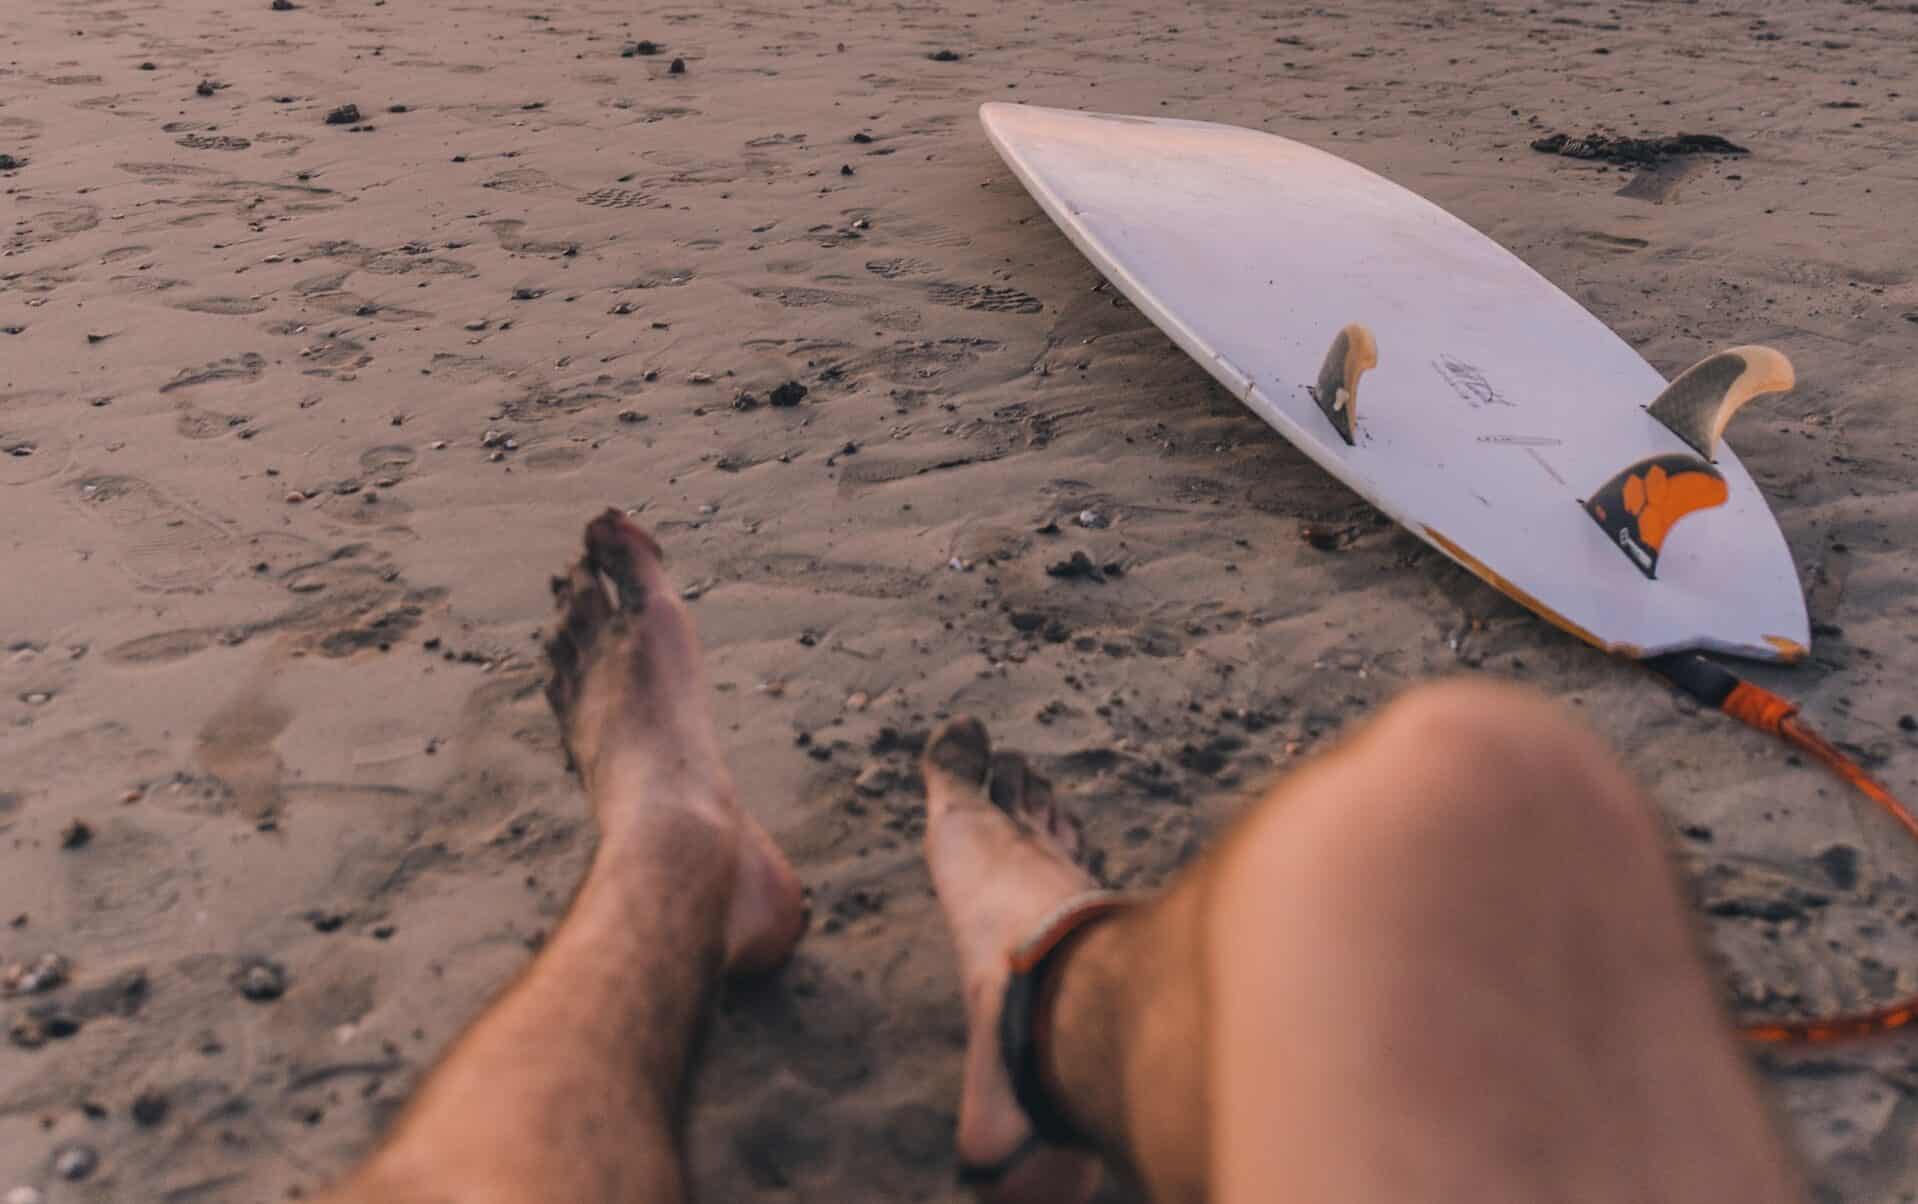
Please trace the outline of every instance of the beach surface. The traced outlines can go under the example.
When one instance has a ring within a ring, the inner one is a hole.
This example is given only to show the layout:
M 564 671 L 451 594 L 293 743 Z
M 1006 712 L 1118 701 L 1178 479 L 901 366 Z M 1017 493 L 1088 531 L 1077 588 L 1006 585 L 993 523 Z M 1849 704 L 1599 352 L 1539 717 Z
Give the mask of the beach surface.
M 1545 3 L 798 5 L 214 0 L 6 0 L 0 26 L 0 656 L 0 964 L 64 958 L 64 982 L 0 999 L 0 1184 L 63 1201 L 241 1202 L 309 1197 L 369 1149 L 445 1044 L 561 918 L 594 836 L 541 693 L 548 589 L 593 513 L 616 505 L 655 530 L 700 622 L 739 796 L 790 852 L 814 899 L 814 929 L 782 978 L 724 1000 L 690 1128 L 692 1173 L 705 1200 L 959 1201 L 951 1160 L 964 1020 L 948 947 L 917 847 L 924 820 L 912 749 L 941 716 L 969 711 L 1035 757 L 1081 814 L 1115 884 L 1149 887 L 1200 852 L 1256 790 L 1422 679 L 1473 672 L 1530 682 L 1598 727 L 1665 809 L 1732 1007 L 1764 1016 L 1833 1011 L 1918 990 L 1918 851 L 1891 822 L 1811 765 L 1551 628 L 1381 517 L 1245 411 L 1100 279 L 996 159 L 974 115 L 990 99 L 1231 122 L 1312 142 L 1411 187 L 1502 242 L 1613 327 L 1668 376 L 1723 346 L 1768 342 L 1794 359 L 1799 387 L 1751 405 L 1728 436 L 1774 506 L 1807 590 L 1816 638 L 1805 664 L 1750 670 L 1910 798 L 1918 789 L 1918 198 L 1918 5 Z M 1918 1200 L 1918 1045 L 1909 1038 L 1763 1056 L 1760 1069 L 1823 1201 Z M 1716 133 L 1749 151 L 1624 166 L 1534 151 L 1538 138 Z

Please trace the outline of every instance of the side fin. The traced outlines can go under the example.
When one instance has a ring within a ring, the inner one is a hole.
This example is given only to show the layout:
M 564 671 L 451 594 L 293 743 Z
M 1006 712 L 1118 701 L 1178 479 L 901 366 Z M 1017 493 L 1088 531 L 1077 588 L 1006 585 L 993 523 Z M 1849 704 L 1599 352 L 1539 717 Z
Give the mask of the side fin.
M 1749 345 L 1736 347 L 1704 359 L 1680 375 L 1648 407 L 1648 412 L 1708 459 L 1715 459 L 1718 442 L 1732 415 L 1756 395 L 1788 390 L 1796 383 L 1792 364 L 1782 353 L 1765 346 Z
M 1352 323 L 1343 328 L 1332 342 L 1319 373 L 1317 385 L 1311 392 L 1318 405 L 1347 444 L 1355 444 L 1357 387 L 1360 377 L 1378 363 L 1376 342 L 1370 331 L 1362 324 Z
M 1689 514 L 1725 503 L 1730 493 L 1722 475 L 1706 460 L 1683 452 L 1643 459 L 1616 475 L 1584 503 L 1585 510 L 1646 578 L 1655 579 L 1658 558 L 1670 529 Z

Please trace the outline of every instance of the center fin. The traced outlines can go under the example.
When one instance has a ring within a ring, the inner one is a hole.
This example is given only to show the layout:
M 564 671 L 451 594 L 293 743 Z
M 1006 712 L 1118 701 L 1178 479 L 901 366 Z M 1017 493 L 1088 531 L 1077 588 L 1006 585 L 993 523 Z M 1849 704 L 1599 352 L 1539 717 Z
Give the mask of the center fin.
M 1669 530 L 1687 515 L 1725 503 L 1730 493 L 1723 476 L 1708 461 L 1688 453 L 1674 453 L 1644 459 L 1612 477 L 1583 506 L 1606 534 L 1647 578 L 1655 578 L 1658 559 Z

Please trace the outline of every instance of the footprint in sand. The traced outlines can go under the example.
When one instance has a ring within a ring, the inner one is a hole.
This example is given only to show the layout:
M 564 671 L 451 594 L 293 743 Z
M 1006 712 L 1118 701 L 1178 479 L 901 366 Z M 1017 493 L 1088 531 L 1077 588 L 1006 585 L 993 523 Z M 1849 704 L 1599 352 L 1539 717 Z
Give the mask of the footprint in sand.
M 181 369 L 172 380 L 160 386 L 158 391 L 163 394 L 179 389 L 223 381 L 255 381 L 263 374 L 266 361 L 259 353 L 248 352 L 237 356 L 225 357 L 196 369 Z
M 73 483 L 72 497 L 81 510 L 112 531 L 117 540 L 113 560 L 142 586 L 163 591 L 200 591 L 206 589 L 233 558 L 236 542 L 222 524 L 172 499 L 144 481 L 134 477 L 102 474 L 84 477 Z
M 232 316 L 258 314 L 268 308 L 264 302 L 251 298 L 228 296 L 214 296 L 186 299 L 173 304 L 173 308 L 191 312 Z
M 586 462 L 586 452 L 578 447 L 555 444 L 534 447 L 526 451 L 521 460 L 523 467 L 530 472 L 553 474 L 565 473 L 581 467 Z
M 1044 308 L 1037 298 L 1017 289 L 984 285 L 969 285 L 940 282 L 928 286 L 929 299 L 938 304 L 979 311 L 1021 313 L 1038 313 Z
M 928 274 L 936 270 L 936 265 L 926 260 L 912 257 L 899 257 L 867 261 L 865 270 L 888 280 L 908 276 Z
M 410 446 L 394 444 L 370 448 L 358 458 L 367 481 L 376 489 L 386 489 L 397 485 L 405 479 L 418 458 L 418 452 Z
M 3 248 L 9 252 L 18 252 L 59 242 L 97 227 L 101 221 L 99 208 L 90 204 L 78 203 L 34 213 L 16 223 Z
M 935 222 L 925 221 L 908 221 L 889 228 L 890 233 L 904 241 L 922 246 L 953 249 L 969 247 L 972 241 L 970 237 L 962 232 Z
M 176 140 L 178 145 L 189 149 L 200 150 L 237 151 L 249 149 L 252 144 L 250 140 L 241 137 L 193 133 L 186 135 Z
M 201 409 L 188 404 L 179 406 L 176 422 L 176 432 L 185 438 L 199 440 L 217 438 L 244 426 L 247 420 L 242 416 Z
M 652 194 L 621 188 L 602 188 L 582 194 L 579 199 L 583 204 L 612 208 L 629 208 L 658 207 L 665 204 Z

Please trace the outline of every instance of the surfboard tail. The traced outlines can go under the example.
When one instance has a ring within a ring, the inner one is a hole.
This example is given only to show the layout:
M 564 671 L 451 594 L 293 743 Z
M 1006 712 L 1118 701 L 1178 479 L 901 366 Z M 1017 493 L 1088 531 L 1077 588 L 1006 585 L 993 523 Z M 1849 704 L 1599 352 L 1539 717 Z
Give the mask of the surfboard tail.
M 1355 445 L 1357 392 L 1360 377 L 1378 364 L 1376 340 L 1367 327 L 1353 322 L 1343 328 L 1335 337 L 1322 364 L 1312 396 L 1333 426 L 1348 445 Z

